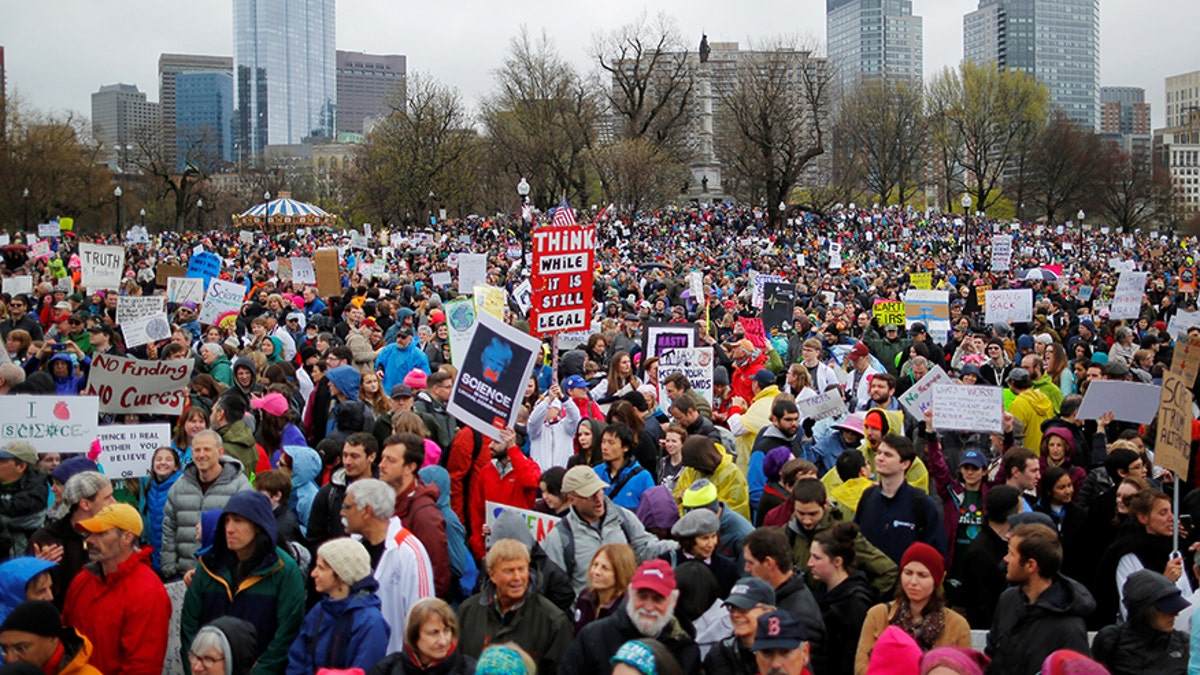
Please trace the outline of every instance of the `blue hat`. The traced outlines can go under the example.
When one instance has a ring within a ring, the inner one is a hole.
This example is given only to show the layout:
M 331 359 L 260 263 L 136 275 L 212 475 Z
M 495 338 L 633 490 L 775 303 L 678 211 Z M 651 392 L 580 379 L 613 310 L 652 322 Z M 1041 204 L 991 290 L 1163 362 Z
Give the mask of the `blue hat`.
M 79 455 L 63 460 L 51 473 L 51 477 L 64 484 L 73 476 L 84 471 L 98 471 L 98 466 L 94 461 L 83 455 Z
M 569 390 L 577 388 L 581 388 L 588 389 L 587 381 L 581 375 L 571 375 L 563 381 L 563 390 Z
M 758 620 L 754 643 L 752 648 L 754 652 L 770 649 L 781 649 L 790 651 L 796 649 L 807 640 L 804 629 L 799 620 L 787 611 L 776 610 L 762 615 Z
M 1029 334 L 1019 336 L 1017 342 L 1017 346 L 1019 350 L 1030 349 L 1035 349 L 1035 344 L 1034 340 Z
M 776 375 L 768 369 L 764 368 L 754 374 L 753 379 L 759 386 L 764 388 L 772 385 L 776 383 Z
M 632 640 L 623 644 L 609 661 L 613 664 L 623 663 L 633 668 L 643 675 L 657 675 L 657 664 L 652 650 L 643 642 Z
M 983 452 L 977 449 L 970 449 L 965 451 L 960 462 L 960 466 L 968 464 L 972 465 L 978 468 L 984 468 L 988 466 L 988 463 L 986 457 Z

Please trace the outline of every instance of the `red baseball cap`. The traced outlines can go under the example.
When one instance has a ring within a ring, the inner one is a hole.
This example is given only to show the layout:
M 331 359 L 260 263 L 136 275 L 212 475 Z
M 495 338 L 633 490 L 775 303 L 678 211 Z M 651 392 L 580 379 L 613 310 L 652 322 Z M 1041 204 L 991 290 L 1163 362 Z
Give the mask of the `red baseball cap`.
M 667 596 L 676 589 L 676 580 L 673 570 L 665 560 L 655 559 L 643 563 L 637 570 L 631 581 L 632 590 L 648 589 L 652 590 L 663 596 Z

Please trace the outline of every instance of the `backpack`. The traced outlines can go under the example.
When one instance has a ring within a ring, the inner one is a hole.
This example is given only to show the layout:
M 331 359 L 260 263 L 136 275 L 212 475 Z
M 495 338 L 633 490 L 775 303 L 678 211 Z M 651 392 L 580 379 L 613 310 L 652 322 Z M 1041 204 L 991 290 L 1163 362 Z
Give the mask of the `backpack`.
M 569 578 L 573 578 L 573 571 L 575 564 L 575 541 L 569 518 L 564 516 L 555 529 L 561 531 L 563 559 L 565 571 Z M 629 521 L 631 517 L 626 509 L 613 504 L 612 506 L 619 518 L 621 528 L 627 544 L 632 546 L 631 525 Z

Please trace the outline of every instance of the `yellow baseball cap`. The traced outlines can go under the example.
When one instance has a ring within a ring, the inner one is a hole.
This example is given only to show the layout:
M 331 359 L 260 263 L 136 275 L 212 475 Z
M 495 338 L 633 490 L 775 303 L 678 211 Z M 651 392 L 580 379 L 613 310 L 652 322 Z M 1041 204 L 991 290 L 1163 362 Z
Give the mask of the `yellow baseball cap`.
M 126 503 L 115 503 L 105 507 L 93 517 L 77 523 L 78 530 L 95 533 L 103 532 L 116 528 L 131 532 L 140 536 L 143 531 L 143 521 L 136 509 Z

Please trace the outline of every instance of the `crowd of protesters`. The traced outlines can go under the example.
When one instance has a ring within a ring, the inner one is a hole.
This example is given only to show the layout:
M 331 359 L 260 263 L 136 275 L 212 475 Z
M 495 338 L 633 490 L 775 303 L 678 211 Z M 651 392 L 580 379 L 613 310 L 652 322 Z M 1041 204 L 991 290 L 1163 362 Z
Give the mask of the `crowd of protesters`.
M 1173 327 L 1197 310 L 1192 239 L 885 209 L 794 214 L 773 230 L 758 210 L 721 206 L 646 213 L 598 222 L 592 327 L 573 340 L 546 338 L 515 423 L 492 440 L 447 410 L 457 375 L 443 305 L 458 294 L 433 282 L 463 251 L 488 254 L 488 284 L 513 292 L 528 274 L 515 221 L 470 219 L 356 247 L 337 232 L 164 234 L 126 246 L 126 268 L 119 290 L 85 287 L 73 235 L 54 240 L 50 256 L 37 259 L 20 243 L 4 249 L 4 278 L 33 275 L 34 293 L 0 294 L 0 395 L 86 396 L 90 364 L 98 353 L 194 363 L 187 404 L 179 416 L 102 413 L 99 424 L 170 423 L 174 441 L 156 451 L 144 477 L 112 479 L 97 456 L 56 454 L 14 438 L 0 438 L 0 644 L 8 672 L 160 674 L 176 634 L 183 668 L 190 673 L 552 673 L 833 675 L 873 673 L 1182 673 L 1200 670 L 1197 538 L 1189 519 L 1200 518 L 1200 471 L 1176 476 L 1154 465 L 1155 424 L 1129 424 L 1118 409 L 1089 420 L 1077 415 L 1090 384 L 1106 379 L 1158 384 L 1184 334 Z M 115 317 L 120 297 L 163 294 L 158 265 L 184 266 L 199 249 L 222 256 L 221 278 L 247 288 L 240 312 L 217 325 L 200 324 L 197 303 L 168 304 L 172 337 L 129 349 Z M 931 409 L 915 415 L 898 398 L 936 367 L 959 385 L 1003 387 L 1003 431 L 989 434 L 938 430 Z M 691 323 L 714 356 L 711 399 L 679 372 L 662 379 L 642 337 L 646 322 Z M 922 273 L 951 297 L 947 332 L 922 323 L 880 325 L 871 312 L 876 301 L 901 300 Z M 756 343 L 740 319 L 758 317 L 754 274 L 780 275 L 795 285 L 794 314 Z M 339 246 L 342 290 L 332 296 L 280 276 L 279 260 L 310 255 L 322 246 Z M 1034 308 L 1030 322 L 986 323 L 980 289 L 1032 288 Z M 1111 320 L 1108 308 L 1124 263 L 1150 273 L 1138 319 Z M 829 391 L 845 403 L 838 415 L 806 419 L 804 400 Z M 1009 271 L 989 271 L 992 235 L 1011 235 L 1014 254 Z M 559 518 L 548 534 L 536 537 L 521 509 Z M 187 584 L 177 622 L 165 584 Z M 514 297 L 505 320 L 527 332 L 528 318 Z M 703 298 L 687 278 L 698 270 Z M 1051 279 L 1020 279 L 1031 268 Z

